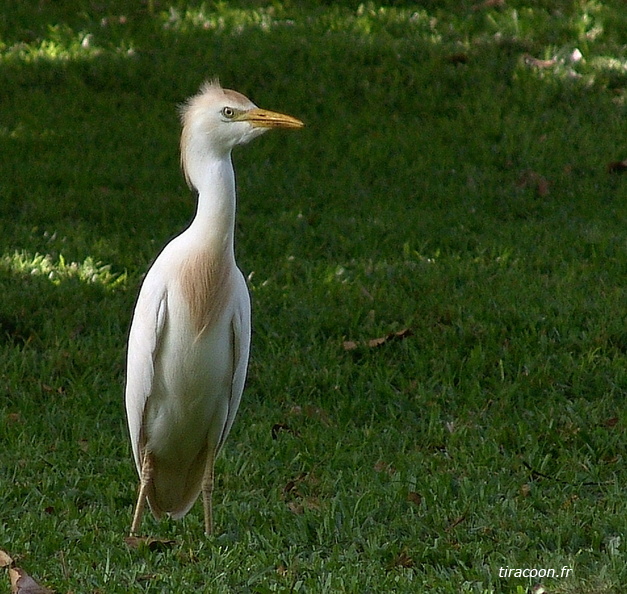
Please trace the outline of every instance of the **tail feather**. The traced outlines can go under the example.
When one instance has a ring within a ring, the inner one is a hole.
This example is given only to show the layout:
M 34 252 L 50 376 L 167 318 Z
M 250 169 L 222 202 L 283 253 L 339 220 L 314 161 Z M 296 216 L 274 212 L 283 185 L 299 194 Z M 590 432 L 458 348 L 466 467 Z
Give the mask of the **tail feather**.
M 161 460 L 157 457 L 153 457 L 153 476 L 147 492 L 147 498 L 153 515 L 159 520 L 165 513 L 176 519 L 180 519 L 189 512 L 200 494 L 207 456 L 207 450 L 205 446 L 199 453 L 192 463 L 187 466 L 176 462 Z

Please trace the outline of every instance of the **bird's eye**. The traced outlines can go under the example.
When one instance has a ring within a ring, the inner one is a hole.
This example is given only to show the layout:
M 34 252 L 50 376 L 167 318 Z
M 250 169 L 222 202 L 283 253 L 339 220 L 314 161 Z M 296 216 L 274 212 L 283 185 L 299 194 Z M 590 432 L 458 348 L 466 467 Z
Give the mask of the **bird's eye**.
M 235 115 L 235 111 L 233 108 L 229 107 L 224 107 L 222 110 L 222 114 L 225 118 L 230 119 L 232 119 Z

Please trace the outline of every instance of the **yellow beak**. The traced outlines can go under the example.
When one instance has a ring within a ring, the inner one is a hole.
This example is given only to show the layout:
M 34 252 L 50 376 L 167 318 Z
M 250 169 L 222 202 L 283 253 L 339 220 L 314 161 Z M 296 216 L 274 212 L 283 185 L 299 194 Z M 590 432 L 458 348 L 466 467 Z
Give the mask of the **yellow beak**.
M 304 127 L 304 123 L 296 118 L 288 115 L 259 108 L 256 108 L 245 112 L 240 115 L 236 120 L 249 122 L 253 127 L 272 128 L 287 128 L 296 129 Z

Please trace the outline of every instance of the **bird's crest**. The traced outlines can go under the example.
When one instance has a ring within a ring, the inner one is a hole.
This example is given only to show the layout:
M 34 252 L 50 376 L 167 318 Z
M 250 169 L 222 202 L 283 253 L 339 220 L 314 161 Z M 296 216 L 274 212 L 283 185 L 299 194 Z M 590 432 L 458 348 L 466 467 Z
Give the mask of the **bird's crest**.
M 203 110 L 216 103 L 221 103 L 233 107 L 254 106 L 246 96 L 233 90 L 223 88 L 217 78 L 212 78 L 203 83 L 198 93 L 190 98 L 180 106 L 179 111 L 182 124 L 182 131 L 180 144 L 181 166 L 186 182 L 190 188 L 196 189 L 190 178 L 187 160 L 187 150 L 191 140 L 193 124 Z

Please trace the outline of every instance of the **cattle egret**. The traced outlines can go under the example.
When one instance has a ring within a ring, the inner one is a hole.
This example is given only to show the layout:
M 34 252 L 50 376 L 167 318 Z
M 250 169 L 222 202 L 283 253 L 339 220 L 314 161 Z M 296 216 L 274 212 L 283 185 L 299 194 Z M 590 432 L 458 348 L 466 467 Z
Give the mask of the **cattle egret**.
M 250 300 L 244 277 L 236 265 L 234 253 L 234 228 L 236 205 L 235 180 L 230 151 L 237 145 L 244 144 L 271 128 L 300 128 L 305 124 L 290 116 L 261 109 L 240 93 L 222 88 L 217 82 L 209 82 L 182 107 L 181 165 L 187 182 L 198 194 L 197 212 L 189 227 L 166 246 L 148 271 L 138 297 L 130 330 L 127 356 L 126 409 L 133 454 L 140 480 L 139 492 L 131 527 L 131 536 L 138 533 L 146 499 L 156 519 L 166 513 L 177 520 L 188 512 L 201 492 L 203 496 L 205 534 L 212 533 L 212 497 L 215 460 L 232 426 L 244 387 L 250 348 Z

